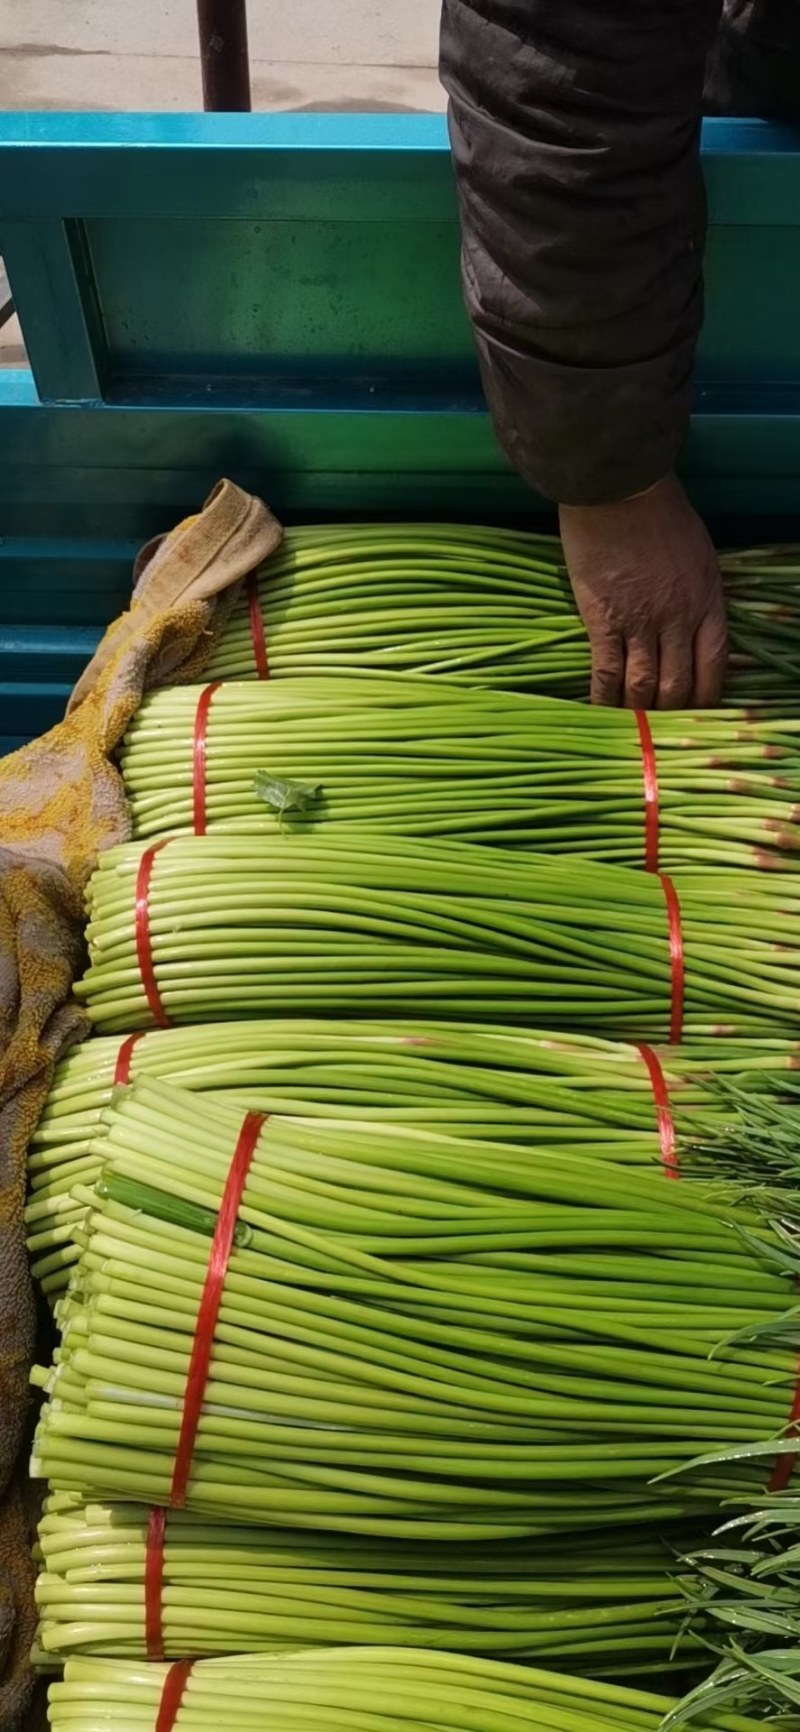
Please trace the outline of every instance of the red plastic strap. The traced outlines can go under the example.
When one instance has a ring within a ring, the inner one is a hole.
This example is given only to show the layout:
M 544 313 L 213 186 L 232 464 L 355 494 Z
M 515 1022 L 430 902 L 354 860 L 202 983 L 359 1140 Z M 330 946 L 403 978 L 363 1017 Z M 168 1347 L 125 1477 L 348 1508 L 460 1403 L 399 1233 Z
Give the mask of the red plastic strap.
M 152 1508 L 149 1513 L 147 1532 L 145 1571 L 145 1629 L 147 1658 L 154 1661 L 164 1659 L 163 1630 L 163 1596 L 164 1548 L 166 1529 L 166 1511 L 162 1508 Z
M 193 818 L 194 834 L 198 836 L 206 835 L 206 780 L 207 758 L 207 727 L 210 708 L 213 697 L 222 682 L 217 681 L 204 688 L 199 698 L 195 716 L 193 750 Z
M 180 1661 L 171 1665 L 164 1682 L 154 1732 L 173 1732 L 193 1663 L 192 1661 Z
M 793 1476 L 798 1457 L 796 1452 L 787 1452 L 779 1456 L 767 1487 L 769 1493 L 779 1493 L 786 1490 Z M 796 1436 L 800 1428 L 800 1365 L 798 1365 L 798 1377 L 788 1424 L 789 1436 Z
M 685 964 L 680 903 L 672 880 L 661 873 L 660 878 L 665 897 L 669 926 L 669 942 L 671 981 L 671 1003 L 669 1040 L 671 1044 L 679 1044 L 682 1038 L 683 1028 L 685 985 Z
M 156 855 L 167 843 L 162 840 L 146 850 L 141 857 L 137 873 L 135 895 L 135 937 L 137 958 L 141 978 L 150 1012 L 159 1027 L 166 1028 L 171 1025 L 162 1002 L 157 982 L 153 963 L 150 928 L 149 897 L 153 863 Z
M 645 810 L 645 867 L 649 872 L 657 873 L 659 869 L 660 819 L 659 804 L 659 790 L 655 750 L 648 716 L 645 712 L 636 710 L 635 715 L 641 746 Z
M 263 617 L 261 609 L 257 572 L 247 578 L 247 593 L 249 620 L 256 670 L 260 679 L 270 678 L 270 672 L 266 646 Z
M 172 1507 L 184 1507 L 197 1431 L 202 1410 L 222 1295 L 241 1200 L 252 1159 L 261 1129 L 269 1115 L 250 1111 L 241 1126 L 222 1198 L 195 1326 L 195 1332 L 186 1383 L 180 1431 L 173 1472 L 170 1500 Z
M 142 1031 L 128 1036 L 122 1043 L 117 1054 L 113 1079 L 114 1086 L 125 1086 L 129 1083 L 132 1057 L 135 1046 L 142 1037 Z
M 639 1044 L 637 1049 L 649 1073 L 656 1110 L 662 1162 L 666 1176 L 675 1181 L 679 1176 L 675 1129 L 671 1111 L 668 1088 L 657 1053 L 647 1044 Z

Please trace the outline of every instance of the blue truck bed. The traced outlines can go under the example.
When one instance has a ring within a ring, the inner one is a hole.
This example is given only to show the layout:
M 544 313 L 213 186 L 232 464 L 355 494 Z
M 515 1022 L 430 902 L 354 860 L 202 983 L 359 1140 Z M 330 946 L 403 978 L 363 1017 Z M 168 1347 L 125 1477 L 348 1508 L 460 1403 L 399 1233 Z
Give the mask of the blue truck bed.
M 30 367 L 0 370 L 0 749 L 8 749 L 54 722 L 103 625 L 125 604 L 136 545 L 197 506 L 220 473 L 227 473 L 291 518 L 410 515 L 530 521 L 548 512 L 513 476 L 496 448 L 483 403 L 459 289 L 457 221 L 444 122 L 436 116 L 0 115 L 0 246 L 25 337 Z M 722 534 L 760 538 L 791 535 L 800 521 L 800 135 L 755 123 L 710 122 L 703 137 L 711 219 L 707 260 L 708 308 L 685 471 L 693 496 Z

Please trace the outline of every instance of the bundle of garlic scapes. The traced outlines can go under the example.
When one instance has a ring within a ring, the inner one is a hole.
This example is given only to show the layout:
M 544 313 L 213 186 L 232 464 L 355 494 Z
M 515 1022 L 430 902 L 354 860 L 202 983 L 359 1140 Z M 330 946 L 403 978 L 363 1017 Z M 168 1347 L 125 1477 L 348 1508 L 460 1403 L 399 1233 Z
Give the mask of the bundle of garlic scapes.
M 164 689 L 146 698 L 129 729 L 120 763 L 137 837 L 207 829 L 236 832 L 285 825 L 332 829 L 351 824 L 422 837 L 439 837 L 649 867 L 790 867 L 800 845 L 800 722 L 752 719 L 742 711 L 694 716 L 655 711 L 646 722 L 631 712 L 464 688 L 445 682 L 364 676 Z M 645 797 L 649 774 L 655 790 L 650 812 Z
M 27 1155 L 30 1194 L 25 1217 L 33 1272 L 52 1299 L 64 1290 L 80 1249 L 75 1234 L 86 1208 L 73 1191 L 93 1185 L 102 1168 L 105 1108 L 116 1085 L 143 1074 L 265 1112 L 357 1121 L 365 1126 L 402 1125 L 524 1146 L 589 1152 L 618 1163 L 657 1167 L 665 1162 L 664 1134 L 649 1068 L 641 1050 L 583 1036 L 457 1023 L 255 1019 L 151 1031 L 134 1039 L 101 1036 L 71 1050 L 60 1062 Z M 674 1163 L 685 1163 L 689 1138 L 710 1134 L 730 1110 L 716 1083 L 752 1094 L 782 1079 L 787 1093 L 800 1058 L 799 1043 L 764 1041 L 708 1043 L 656 1052 L 675 1133 Z
M 547 1544 L 393 1544 L 372 1538 L 231 1525 L 173 1510 L 166 1516 L 160 1598 L 163 1657 L 173 1659 L 274 1650 L 295 1642 L 299 1645 L 391 1644 L 518 1657 L 595 1672 L 696 1664 L 704 1650 L 696 1636 L 684 1636 L 685 1602 L 678 1583 L 675 1550 L 693 1543 L 681 1529 L 666 1543 L 657 1529 L 620 1535 L 590 1533 L 562 1538 L 556 1554 Z M 38 1532 L 38 1645 L 43 1661 L 84 1653 L 108 1657 L 143 1657 L 148 1653 L 146 1628 L 148 1513 L 132 1504 L 88 1505 L 68 1493 L 48 1499 Z
M 449 677 L 466 683 L 585 700 L 589 690 L 590 652 L 556 539 L 520 531 L 468 525 L 430 524 L 336 524 L 291 529 L 235 608 L 207 667 L 210 680 L 388 671 Z M 780 546 L 723 554 L 731 652 L 725 699 L 733 705 L 795 711 L 800 680 L 800 653 L 792 631 L 800 600 L 800 549 Z
M 791 1247 L 791 1197 L 774 1225 L 774 1200 L 749 1197 L 747 1155 L 739 1178 L 689 1178 L 667 1185 L 662 1175 L 556 1149 L 533 1162 L 521 1150 L 407 1129 L 243 1116 L 239 1108 L 142 1077 L 117 1095 L 109 1110 L 103 1176 L 88 1198 L 80 1261 L 62 1309 L 63 1341 L 54 1366 L 35 1375 L 46 1393 L 34 1444 L 33 1471 L 59 1491 L 180 1506 L 236 1521 L 437 1542 L 528 1537 L 714 1511 L 728 1495 L 758 1496 L 790 1417 L 796 1383 L 795 1287 L 800 1261 Z M 186 1432 L 187 1381 L 213 1237 L 235 1162 L 243 1180 L 216 1319 L 202 1349 L 211 1358 Z M 724 1448 L 734 1460 L 695 1462 Z
M 160 1024 L 271 1014 L 439 1015 L 467 1020 L 518 1021 L 646 1042 L 725 1035 L 796 1035 L 800 1021 L 799 874 L 682 872 L 673 879 L 570 859 L 492 852 L 469 845 L 388 836 L 353 826 L 328 836 L 286 834 L 176 837 L 151 849 L 136 844 L 104 852 L 88 887 L 90 968 L 75 989 L 97 1029 L 110 1034 Z
M 253 1732 L 267 1725 L 269 1732 L 480 1732 L 659 1732 L 663 1720 L 680 1706 L 669 1698 L 598 1681 L 547 1673 L 528 1666 L 417 1649 L 350 1647 L 200 1661 L 190 1671 L 180 1699 L 179 1732 L 204 1732 L 224 1724 L 228 1732 Z M 62 1680 L 49 1685 L 49 1704 L 51 1732 L 96 1732 L 100 1708 L 104 1724 L 155 1732 L 169 1668 L 97 1659 L 70 1659 Z M 696 1718 L 697 1732 L 759 1732 L 760 1723 L 725 1710 Z

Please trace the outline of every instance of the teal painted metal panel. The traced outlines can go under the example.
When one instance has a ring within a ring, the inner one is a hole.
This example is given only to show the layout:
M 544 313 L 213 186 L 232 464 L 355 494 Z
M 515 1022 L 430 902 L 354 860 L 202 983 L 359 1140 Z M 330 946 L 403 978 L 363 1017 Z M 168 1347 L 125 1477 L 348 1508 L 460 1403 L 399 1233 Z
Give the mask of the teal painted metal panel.
M 356 205 L 363 222 L 417 213 L 421 221 L 441 214 L 443 191 L 453 190 L 444 120 L 433 116 L 50 114 L 4 113 L 0 119 L 1 214 L 26 221 L 64 216 L 196 219 L 280 219 L 290 216 L 314 222 Z
M 4 251 L 33 369 L 0 373 L 0 732 L 6 744 L 52 721 L 104 623 L 125 603 L 135 545 L 196 507 L 221 472 L 230 474 L 293 518 L 403 515 L 547 521 L 548 507 L 522 487 L 498 453 L 484 409 L 458 282 L 458 231 L 444 124 L 438 117 L 30 115 L 0 115 L 0 257 Z M 753 123 L 711 123 L 703 137 L 711 219 L 707 260 L 708 316 L 698 365 L 695 412 L 683 470 L 697 502 L 723 532 L 751 535 L 796 533 L 800 515 L 800 137 Z
M 0 735 L 21 744 L 47 730 L 62 718 L 71 687 L 69 683 L 51 682 L 44 678 L 32 682 L 4 681 L 0 687 Z
M 73 220 L 47 219 L 39 222 L 9 221 L 2 222 L 2 257 L 18 310 L 24 311 L 27 350 L 39 397 L 63 401 L 100 401 L 108 379 L 109 357 L 83 224 Z
M 169 376 L 173 398 L 180 397 L 180 380 L 223 380 L 237 388 L 244 379 L 273 390 L 330 383 L 352 392 L 360 387 L 415 391 L 432 396 L 454 385 L 477 387 L 474 357 L 458 289 L 458 234 L 449 197 L 441 219 L 385 217 L 368 222 L 368 252 L 362 253 L 365 223 L 356 215 L 332 215 L 312 223 L 300 217 L 273 222 L 94 219 L 86 225 L 87 242 L 104 310 L 116 392 L 124 394 L 131 378 Z M 165 296 L 152 270 L 157 255 L 170 294 Z
M 9 116 L 0 118 L 0 249 L 8 243 L 12 287 L 20 307 L 40 394 L 49 401 L 110 400 L 289 405 L 293 394 L 336 395 L 343 409 L 369 393 L 388 409 L 400 392 L 427 407 L 458 394 L 466 408 L 480 406 L 478 376 L 460 297 L 456 214 L 444 124 L 438 117 L 226 116 Z M 698 362 L 699 414 L 704 384 L 776 384 L 793 389 L 792 410 L 800 413 L 800 341 L 794 303 L 800 272 L 800 151 L 797 135 L 753 123 L 711 122 L 705 130 L 705 160 L 711 219 L 707 261 L 708 317 Z
M 800 220 L 792 226 L 786 222 L 761 228 L 740 223 L 714 224 L 710 227 L 706 256 L 707 315 L 698 358 L 697 379 L 699 392 L 705 384 L 723 384 L 745 406 L 749 389 L 778 389 L 785 394 L 786 404 L 800 414 L 800 321 L 796 311 L 800 294 Z M 800 184 L 796 194 L 800 219 Z
M 421 220 L 440 210 L 442 188 L 451 184 L 445 123 L 441 117 L 422 115 L 325 115 L 74 114 L 6 112 L 0 123 L 0 166 L 4 174 L 0 210 L 5 217 L 139 216 L 248 218 L 292 214 L 316 220 L 331 216 L 332 197 L 340 208 L 345 191 L 358 198 L 364 221 L 416 208 Z M 753 121 L 710 121 L 704 127 L 705 171 L 714 222 L 769 226 L 797 221 L 796 185 L 797 131 Z

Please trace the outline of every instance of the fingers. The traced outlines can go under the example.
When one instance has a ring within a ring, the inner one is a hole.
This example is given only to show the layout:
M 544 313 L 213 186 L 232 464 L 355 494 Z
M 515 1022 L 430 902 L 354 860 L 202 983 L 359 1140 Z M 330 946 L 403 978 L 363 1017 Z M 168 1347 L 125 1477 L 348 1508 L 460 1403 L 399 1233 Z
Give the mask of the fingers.
M 696 634 L 694 642 L 694 694 L 697 705 L 703 708 L 713 708 L 720 703 L 722 695 L 727 665 L 727 631 L 724 604 L 720 603 L 703 620 Z
M 715 610 L 705 618 L 692 641 L 685 628 L 662 634 L 661 639 L 635 638 L 626 644 L 621 637 L 604 634 L 592 638 L 591 703 L 614 707 L 622 704 L 631 709 L 678 709 L 691 707 L 714 708 L 721 702 L 727 663 L 727 636 L 724 612 Z
M 723 609 L 715 609 L 702 621 L 693 642 L 685 627 L 662 634 L 657 652 L 649 641 L 633 641 L 627 648 L 625 671 L 625 705 L 634 708 L 682 709 L 695 705 L 702 708 L 715 708 L 721 701 L 727 664 L 727 638 L 725 617 Z
M 641 708 L 715 707 L 720 701 L 726 664 L 724 601 L 719 565 L 707 531 L 674 476 L 668 476 L 647 492 L 608 505 L 560 506 L 559 517 L 564 555 L 577 606 L 591 643 L 592 665 L 591 695 L 593 703 Z
M 714 708 L 720 703 L 725 679 L 727 655 L 727 637 L 724 613 L 715 610 L 701 624 L 693 640 L 684 627 L 662 634 L 657 652 L 649 642 L 632 642 L 627 648 L 625 682 L 625 704 L 631 708 L 671 710 L 691 707 Z
M 591 637 L 591 703 L 609 707 L 619 707 L 622 702 L 625 667 L 624 646 L 621 638 L 606 632 L 592 632 Z
M 656 704 L 657 709 L 679 709 L 688 707 L 695 701 L 694 686 L 694 648 L 691 630 L 684 626 L 662 634 L 660 642 L 659 674 Z
M 633 638 L 628 642 L 625 663 L 624 701 L 626 708 L 647 710 L 653 707 L 658 686 L 658 641 L 654 638 Z

